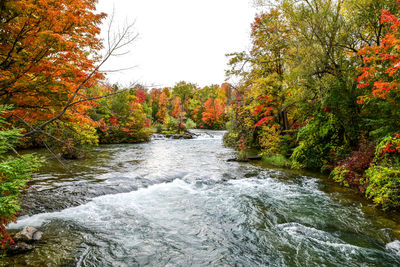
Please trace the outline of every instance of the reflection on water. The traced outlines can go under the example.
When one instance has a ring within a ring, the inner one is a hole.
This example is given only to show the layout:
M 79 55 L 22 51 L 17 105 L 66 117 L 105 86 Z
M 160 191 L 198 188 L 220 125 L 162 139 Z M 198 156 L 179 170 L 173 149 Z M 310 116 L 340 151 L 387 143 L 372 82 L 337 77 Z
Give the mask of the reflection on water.
M 35 251 L 27 255 L 3 259 L 12 266 L 31 264 L 33 266 L 54 265 L 81 266 L 341 266 L 400 266 L 400 242 L 396 239 L 399 220 L 372 208 L 348 190 L 339 188 L 329 183 L 323 178 L 313 178 L 309 175 L 279 170 L 267 169 L 260 165 L 226 162 L 235 153 L 222 145 L 222 132 L 199 131 L 200 136 L 192 140 L 173 140 L 156 138 L 147 144 L 100 146 L 91 159 L 69 162 L 71 173 L 67 173 L 55 163 L 50 163 L 37 175 L 24 199 L 24 214 L 13 228 L 21 228 L 26 225 L 36 226 L 46 233 L 47 243 L 39 246 Z

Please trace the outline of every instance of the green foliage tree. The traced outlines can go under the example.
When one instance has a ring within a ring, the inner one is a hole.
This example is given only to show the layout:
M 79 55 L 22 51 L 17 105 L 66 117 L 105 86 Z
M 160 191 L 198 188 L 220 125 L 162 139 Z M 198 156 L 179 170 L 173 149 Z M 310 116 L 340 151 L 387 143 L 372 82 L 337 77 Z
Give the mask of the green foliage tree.
M 6 230 L 6 226 L 11 222 L 16 221 L 16 213 L 20 210 L 19 197 L 22 191 L 31 177 L 32 173 L 39 168 L 41 161 L 38 157 L 33 154 L 18 155 L 14 156 L 10 155 L 10 151 L 16 153 L 14 148 L 20 142 L 21 134 L 21 129 L 9 128 L 4 118 L 4 113 L 10 109 L 5 106 L 0 106 L 0 240 L 3 246 L 12 241 Z

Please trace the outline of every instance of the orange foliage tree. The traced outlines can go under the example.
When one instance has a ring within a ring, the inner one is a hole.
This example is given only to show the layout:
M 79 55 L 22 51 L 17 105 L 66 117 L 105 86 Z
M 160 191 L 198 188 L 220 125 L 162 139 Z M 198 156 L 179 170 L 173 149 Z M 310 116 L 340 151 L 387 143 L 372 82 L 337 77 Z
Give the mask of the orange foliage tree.
M 175 97 L 173 100 L 172 105 L 173 103 L 173 108 L 172 115 L 174 118 L 182 120 L 184 115 L 184 113 L 180 98 L 179 97 Z
M 360 50 L 359 53 L 363 57 L 363 61 L 365 65 L 362 69 L 362 73 L 358 78 L 359 88 L 366 88 L 366 94 L 359 97 L 359 103 L 364 103 L 372 98 L 386 99 L 390 94 L 398 92 L 399 88 L 400 68 L 400 20 L 388 11 L 382 10 L 381 23 L 390 25 L 390 30 L 381 41 L 379 45 L 368 46 Z
M 99 25 L 106 14 L 95 14 L 95 5 L 98 0 L 78 0 L 74 1 L 64 0 L 57 1 L 49 0 L 36 1 L 32 0 L 23 0 L 11 1 L 7 0 L 1 2 L 0 10 L 2 19 L 0 26 L 0 104 L 11 105 L 15 108 L 8 114 L 8 118 L 16 118 L 30 135 L 34 133 L 39 133 L 46 129 L 51 136 L 63 132 L 58 138 L 65 143 L 79 135 L 79 128 L 83 127 L 86 135 L 90 140 L 96 125 L 87 115 L 86 111 L 97 104 L 93 101 L 87 101 L 92 95 L 89 90 L 104 76 L 98 70 L 99 53 L 102 47 L 100 40 L 96 37 L 100 32 Z M 67 129 L 71 133 L 66 135 L 63 129 Z M 89 143 L 97 142 L 91 139 Z
M 398 130 L 400 126 L 400 105 L 399 92 L 400 86 L 399 82 L 400 78 L 400 22 L 399 17 L 383 9 L 381 16 L 381 23 L 389 27 L 385 35 L 377 45 L 365 47 L 359 51 L 359 55 L 363 57 L 363 61 L 364 65 L 361 69 L 361 74 L 357 77 L 358 85 L 365 92 L 358 99 L 358 104 L 362 104 L 365 113 L 368 114 L 368 123 L 373 127 L 375 135 L 383 137 Z
M 58 1 L 46 0 L 41 1 L 29 0 L 20 1 L 5 1 L 1 10 L 3 22 L 0 27 L 0 101 L 4 104 L 13 104 L 15 108 L 14 113 L 30 122 L 43 121 L 49 119 L 60 111 L 78 86 L 87 78 L 88 74 L 94 67 L 95 60 L 90 58 L 88 52 L 98 52 L 102 46 L 96 36 L 100 31 L 99 25 L 105 14 L 94 14 L 96 0 L 77 0 L 73 1 L 63 0 Z M 83 102 L 68 113 L 74 113 L 72 118 L 84 111 L 88 106 Z M 89 88 L 101 75 L 96 73 L 89 83 L 84 87 Z
M 218 99 L 210 98 L 204 103 L 205 112 L 204 110 L 202 120 L 207 126 L 214 128 L 222 128 L 225 121 L 225 104 L 221 102 Z
M 168 109 L 169 99 L 167 94 L 164 90 L 159 97 L 158 107 L 158 111 L 156 115 L 158 121 L 163 123 L 168 114 Z

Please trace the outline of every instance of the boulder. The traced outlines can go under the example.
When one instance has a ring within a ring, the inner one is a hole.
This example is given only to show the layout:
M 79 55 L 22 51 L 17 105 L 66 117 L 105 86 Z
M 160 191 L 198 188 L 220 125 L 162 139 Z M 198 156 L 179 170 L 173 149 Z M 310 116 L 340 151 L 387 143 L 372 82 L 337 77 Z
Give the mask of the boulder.
M 41 231 L 37 231 L 33 234 L 32 239 L 34 241 L 39 241 L 42 239 L 43 233 Z
M 39 231 L 35 228 L 31 226 L 25 226 L 22 231 L 19 232 L 12 238 L 17 241 L 30 242 L 39 241 L 42 237 L 43 233 Z

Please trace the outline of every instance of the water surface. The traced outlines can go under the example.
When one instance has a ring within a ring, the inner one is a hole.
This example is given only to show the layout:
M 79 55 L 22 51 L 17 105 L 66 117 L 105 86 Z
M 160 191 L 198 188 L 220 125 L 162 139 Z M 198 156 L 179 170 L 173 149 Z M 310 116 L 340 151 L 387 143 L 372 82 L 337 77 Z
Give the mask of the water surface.
M 400 266 L 399 222 L 398 215 L 379 212 L 370 203 L 363 201 L 350 190 L 341 189 L 322 178 L 304 174 L 267 168 L 261 164 L 226 162 L 236 153 L 222 145 L 222 132 L 200 130 L 198 138 L 190 140 L 176 140 L 156 139 L 144 144 L 99 146 L 90 159 L 68 162 L 69 173 L 58 164 L 50 161 L 35 177 L 24 199 L 23 215 L 12 229 L 20 229 L 28 224 L 45 231 L 45 242 L 27 255 L 5 258 L 4 263 L 13 266 L 235 266 Z

